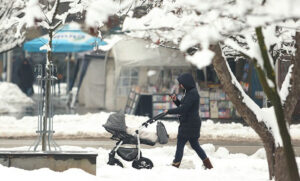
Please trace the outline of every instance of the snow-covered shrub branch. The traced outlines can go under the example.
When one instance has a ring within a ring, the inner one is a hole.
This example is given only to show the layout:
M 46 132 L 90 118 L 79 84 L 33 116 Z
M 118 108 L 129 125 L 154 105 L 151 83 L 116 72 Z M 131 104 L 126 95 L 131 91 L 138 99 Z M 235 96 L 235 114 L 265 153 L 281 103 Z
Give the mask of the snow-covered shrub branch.
M 58 0 L 18 0 L 14 1 L 10 0 L 2 0 L 0 3 L 0 52 L 6 51 L 16 46 L 21 44 L 25 39 L 25 34 L 27 29 L 33 27 L 41 27 L 45 29 L 54 29 L 59 25 L 60 25 L 59 21 L 65 23 L 66 18 L 71 14 L 75 14 L 79 12 L 83 12 L 85 1 L 83 0 L 76 0 L 68 1 L 62 0 L 62 2 Z M 56 16 L 58 5 L 63 2 L 69 4 L 68 11 Z
M 225 41 L 230 37 L 240 35 L 244 36 L 250 48 L 246 53 L 248 56 L 256 58 L 262 67 L 262 60 L 261 56 L 258 52 L 259 48 L 256 42 L 252 43 L 251 36 L 255 35 L 254 28 L 260 26 L 266 26 L 264 30 L 268 35 L 275 27 L 274 23 L 279 24 L 284 20 L 293 19 L 291 18 L 300 17 L 296 7 L 300 2 L 280 2 L 272 0 L 265 2 L 263 6 L 261 1 L 243 0 L 234 1 L 230 0 L 218 0 L 213 2 L 202 0 L 189 0 L 185 1 L 181 0 L 174 1 L 170 0 L 164 0 L 160 7 L 156 7 L 152 9 L 144 16 L 140 18 L 130 17 L 130 16 L 125 19 L 123 26 L 123 31 L 131 31 L 127 35 L 143 38 L 148 38 L 155 42 L 159 41 L 170 42 L 178 45 L 182 51 L 186 51 L 190 46 L 201 45 L 199 51 L 204 51 L 201 53 L 195 53 L 196 59 L 193 63 L 197 64 L 197 58 L 199 63 L 198 68 L 208 64 L 212 61 L 204 57 L 209 54 L 207 48 L 209 44 L 214 44 L 220 41 Z M 173 30 L 161 31 L 149 31 L 152 29 L 166 28 L 167 27 Z M 266 44 L 273 43 L 275 39 L 270 39 L 267 35 Z M 207 63 L 203 63 L 204 60 L 198 58 L 206 59 Z M 280 10 L 274 12 L 274 8 Z M 146 30 L 143 32 L 134 30 Z
M 42 13 L 37 0 L 19 0 L 15 1 L 7 0 L 2 0 L 0 4 L 0 52 L 6 51 L 22 43 L 25 39 L 25 29 L 31 27 L 35 25 L 37 19 L 43 18 Z

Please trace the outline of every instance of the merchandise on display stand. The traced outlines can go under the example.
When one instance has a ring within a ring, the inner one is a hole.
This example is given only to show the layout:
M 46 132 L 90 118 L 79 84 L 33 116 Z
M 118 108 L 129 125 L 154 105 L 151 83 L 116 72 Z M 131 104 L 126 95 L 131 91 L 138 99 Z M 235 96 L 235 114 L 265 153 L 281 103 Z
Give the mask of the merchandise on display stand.
M 226 94 L 221 89 L 213 88 L 208 88 L 204 89 L 199 90 L 200 98 L 199 114 L 202 119 L 240 119 L 240 116 L 237 112 L 233 105 L 229 100 Z M 127 114 L 131 114 L 151 117 L 152 115 L 156 115 L 161 113 L 165 110 L 169 109 L 176 108 L 176 106 L 170 98 L 169 94 L 165 93 L 155 93 L 153 94 L 141 93 L 134 89 L 132 89 L 128 96 L 127 105 L 126 103 L 125 112 Z M 175 115 L 167 115 L 163 118 L 166 119 L 176 120 L 179 118 Z M 180 100 L 183 95 L 176 95 Z

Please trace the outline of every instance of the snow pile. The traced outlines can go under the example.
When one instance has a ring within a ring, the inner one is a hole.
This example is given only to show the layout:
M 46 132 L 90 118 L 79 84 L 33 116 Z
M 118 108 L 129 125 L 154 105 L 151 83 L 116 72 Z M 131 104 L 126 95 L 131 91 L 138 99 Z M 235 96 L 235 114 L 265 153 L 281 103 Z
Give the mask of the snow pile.
M 208 139 L 255 139 L 259 139 L 258 135 L 257 135 L 251 127 L 243 126 L 242 124 L 238 123 L 225 123 L 227 124 L 221 123 L 214 123 L 212 120 L 202 121 L 201 134 L 201 138 Z
M 104 129 L 103 124 L 105 124 L 108 118 L 111 113 L 101 112 L 92 114 L 90 113 L 83 115 L 58 115 L 54 116 L 54 123 L 55 137 L 64 138 L 72 137 L 73 138 L 110 138 L 111 134 Z M 235 140 L 258 140 L 259 138 L 257 134 L 251 128 L 238 123 L 215 123 L 210 120 L 202 121 L 201 133 L 201 139 L 212 139 Z M 0 137 L 5 138 L 27 137 L 32 136 L 36 136 L 37 122 L 37 117 L 26 116 L 21 119 L 16 119 L 15 117 L 5 116 L 0 116 Z M 126 124 L 132 134 L 135 129 L 139 128 L 141 124 L 149 119 L 148 117 L 126 115 Z M 179 125 L 177 121 L 163 121 L 171 140 L 177 138 L 178 125 Z M 145 136 L 156 137 L 156 122 L 143 129 Z M 300 125 L 292 125 L 290 128 L 291 137 L 295 140 L 300 140 Z
M 158 147 L 150 149 L 142 149 L 143 156 L 151 159 L 154 164 L 153 170 L 137 170 L 131 167 L 131 162 L 127 162 L 116 156 L 123 163 L 124 167 L 112 166 L 107 165 L 109 150 L 101 148 L 97 149 L 93 148 L 83 148 L 71 146 L 62 146 L 62 150 L 67 151 L 89 151 L 98 153 L 97 162 L 97 175 L 93 176 L 79 169 L 70 169 L 64 172 L 55 172 L 45 168 L 31 171 L 26 171 L 21 169 L 4 167 L 0 164 L 0 170 L 3 178 L 9 178 L 13 181 L 28 178 L 33 181 L 38 180 L 42 177 L 45 181 L 58 180 L 69 180 L 76 181 L 87 180 L 91 181 L 95 180 L 110 181 L 120 180 L 120 176 L 122 176 L 122 180 L 126 181 L 135 180 L 142 180 L 146 181 L 159 180 L 172 180 L 176 181 L 189 180 L 195 180 L 196 177 L 201 180 L 220 181 L 218 180 L 227 181 L 264 181 L 268 179 L 268 168 L 265 154 L 262 149 L 250 156 L 243 154 L 232 154 L 226 149 L 220 146 L 217 150 L 212 144 L 205 144 L 203 147 L 211 161 L 214 167 L 212 170 L 203 170 L 202 162 L 191 148 L 187 147 L 185 149 L 184 155 L 181 166 L 179 169 L 170 166 L 175 152 L 175 146 Z M 20 148 L 0 149 L 3 150 L 27 150 L 29 147 L 18 147 Z M 300 164 L 300 159 L 297 157 L 297 163 Z
M 34 103 L 32 99 L 24 94 L 19 88 L 16 84 L 14 84 L 6 82 L 0 82 L 0 103 L 1 101 L 0 108 L 0 113 L 18 112 L 19 111 L 18 107 L 27 106 L 29 106 L 33 104 Z

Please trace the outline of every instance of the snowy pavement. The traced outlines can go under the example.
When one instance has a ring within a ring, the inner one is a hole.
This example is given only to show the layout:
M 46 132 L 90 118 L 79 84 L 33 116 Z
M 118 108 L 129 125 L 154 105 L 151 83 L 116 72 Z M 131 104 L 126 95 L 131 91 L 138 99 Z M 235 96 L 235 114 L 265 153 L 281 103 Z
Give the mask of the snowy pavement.
M 28 179 L 32 181 L 39 181 L 42 177 L 44 181 L 61 180 L 65 180 L 80 181 L 84 180 L 93 181 L 115 181 L 121 179 L 125 181 L 144 180 L 144 181 L 163 180 L 181 181 L 184 180 L 192 180 L 229 181 L 268 181 L 268 169 L 264 150 L 262 149 L 258 150 L 255 154 L 248 156 L 244 154 L 231 154 L 226 148 L 222 147 L 217 148 L 211 144 L 204 144 L 203 147 L 210 158 L 214 167 L 212 170 L 204 170 L 201 161 L 191 148 L 186 148 L 181 167 L 178 169 L 170 166 L 175 150 L 175 146 L 167 146 L 148 149 L 142 149 L 143 155 L 144 156 L 151 159 L 154 164 L 154 168 L 150 170 L 136 170 L 131 167 L 131 162 L 127 162 L 121 159 L 120 159 L 126 168 L 122 168 L 115 166 L 110 166 L 106 164 L 108 157 L 109 149 L 99 148 L 98 149 L 92 148 L 83 148 L 71 146 L 63 146 L 62 149 L 66 151 L 90 151 L 98 153 L 97 162 L 97 175 L 93 176 L 78 169 L 70 169 L 64 172 L 54 172 L 46 168 L 30 171 L 25 171 L 21 169 L 4 167 L 0 165 L 0 170 L 2 178 L 8 178 L 13 181 Z M 25 150 L 29 147 L 18 147 L 16 148 L 7 148 L 7 150 Z M 300 159 L 298 156 L 297 161 L 298 165 L 300 165 Z
M 112 135 L 104 129 L 102 125 L 105 124 L 108 118 L 111 113 L 103 112 L 97 113 L 90 113 L 83 115 L 73 114 L 75 115 L 58 115 L 54 116 L 54 128 L 55 132 L 54 137 L 59 138 L 108 138 Z M 206 140 L 206 139 L 217 140 L 237 140 L 241 141 L 246 140 L 259 140 L 258 135 L 250 127 L 237 123 L 214 123 L 212 120 L 202 121 L 201 134 L 201 139 Z M 0 116 L 0 138 L 7 138 L 34 137 L 36 136 L 37 122 L 37 116 L 26 116 L 20 119 L 17 119 L 12 116 Z M 126 126 L 133 131 L 139 127 L 143 122 L 148 120 L 150 118 L 140 116 L 126 115 Z M 170 137 L 170 139 L 176 139 L 178 127 L 178 122 L 174 121 L 163 121 Z M 290 133 L 293 140 L 300 140 L 300 124 L 290 126 Z M 150 136 L 156 135 L 156 122 L 144 130 Z
M 242 153 L 247 155 L 251 155 L 255 153 L 258 149 L 264 148 L 262 142 L 254 141 L 243 141 L 217 140 L 206 140 L 200 139 L 199 142 L 201 145 L 206 144 L 213 144 L 216 148 L 223 147 L 227 149 L 231 153 Z M 96 148 L 112 149 L 115 145 L 117 142 L 107 138 L 101 138 L 97 139 L 93 138 L 86 138 L 82 139 L 55 139 L 56 143 L 61 146 L 75 146 L 83 148 L 89 148 L 87 147 Z M 23 147 L 31 145 L 35 142 L 36 138 L 29 138 L 21 139 L 23 138 L 14 139 L 0 138 L 0 152 L 2 148 L 6 149 L 16 147 Z M 142 149 L 149 149 L 158 147 L 171 146 L 176 146 L 176 140 L 169 140 L 168 145 L 163 145 L 157 144 L 154 146 L 142 145 Z M 296 156 L 300 156 L 300 142 L 296 141 L 298 142 L 293 142 L 295 152 Z M 189 148 L 190 146 L 188 143 L 187 145 Z
M 107 166 L 108 154 L 115 142 L 108 139 L 111 135 L 102 127 L 111 113 L 101 112 L 97 113 L 90 113 L 83 115 L 56 115 L 54 118 L 54 128 L 55 132 L 54 137 L 64 151 L 92 151 L 98 153 L 97 162 L 97 175 L 93 176 L 79 169 L 70 169 L 64 172 L 55 172 L 46 168 L 30 171 L 26 171 L 21 169 L 4 167 L 0 165 L 0 171 L 3 178 L 8 178 L 13 181 L 28 179 L 32 181 L 43 179 L 44 181 L 61 180 L 83 181 L 81 180 L 113 181 L 122 179 L 126 181 L 143 180 L 147 181 L 158 180 L 195 180 L 195 178 L 199 180 L 222 181 L 268 181 L 268 168 L 264 150 L 260 149 L 261 143 L 256 133 L 250 128 L 238 123 L 215 123 L 210 120 L 202 122 L 200 143 L 210 158 L 214 166 L 213 170 L 203 170 L 201 161 L 190 147 L 186 147 L 181 167 L 177 169 L 170 166 L 175 150 L 175 139 L 177 135 L 178 123 L 169 121 L 163 121 L 170 137 L 170 143 L 164 146 L 158 145 L 151 147 L 143 145 L 142 150 L 144 156 L 150 158 L 154 164 L 153 170 L 136 170 L 131 167 L 131 162 L 122 161 L 125 166 L 124 170 L 123 168 Z M 32 144 L 36 137 L 37 120 L 37 116 L 26 116 L 20 119 L 10 116 L 0 116 L 0 151 L 7 150 L 13 151 L 16 150 L 28 150 L 28 145 Z M 149 118 L 143 117 L 126 115 L 126 124 L 129 130 L 133 131 Z M 300 125 L 291 125 L 290 132 L 297 148 L 300 141 Z M 156 124 L 154 123 L 144 130 L 146 135 L 151 136 L 156 135 Z M 297 157 L 297 162 L 300 166 L 300 157 Z M 231 142 L 231 146 L 225 144 Z

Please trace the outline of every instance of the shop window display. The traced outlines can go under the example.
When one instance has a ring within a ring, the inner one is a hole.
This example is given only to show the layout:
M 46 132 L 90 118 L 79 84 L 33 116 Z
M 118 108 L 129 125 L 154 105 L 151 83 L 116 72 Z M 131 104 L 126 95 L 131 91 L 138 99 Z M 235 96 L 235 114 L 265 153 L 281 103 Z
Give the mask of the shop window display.
M 151 117 L 156 115 L 167 109 L 175 108 L 176 106 L 170 99 L 169 94 L 176 93 L 180 100 L 184 94 L 178 87 L 176 79 L 180 74 L 188 70 L 174 69 L 167 69 L 159 70 L 151 69 L 145 70 L 148 72 L 151 70 L 151 76 L 148 76 L 146 86 L 137 86 L 139 91 L 138 93 L 134 87 L 131 91 L 132 83 L 138 83 L 138 76 L 140 72 L 137 71 L 129 71 L 121 73 L 121 80 L 119 85 L 124 86 L 128 91 L 127 93 L 128 99 L 125 111 L 128 114 L 132 114 Z M 197 79 L 198 87 L 200 98 L 199 114 L 202 119 L 208 119 L 231 120 L 240 119 L 240 117 L 237 113 L 234 107 L 223 90 L 215 73 L 212 67 L 208 67 L 206 71 L 197 71 L 198 74 L 194 74 Z M 178 119 L 176 115 L 168 115 L 165 119 Z M 205 84 L 205 76 L 208 81 Z M 126 91 L 121 93 L 126 94 Z
M 120 74 L 120 78 L 118 84 L 118 95 L 128 95 L 132 86 L 138 85 L 139 69 L 137 68 L 123 68 Z

